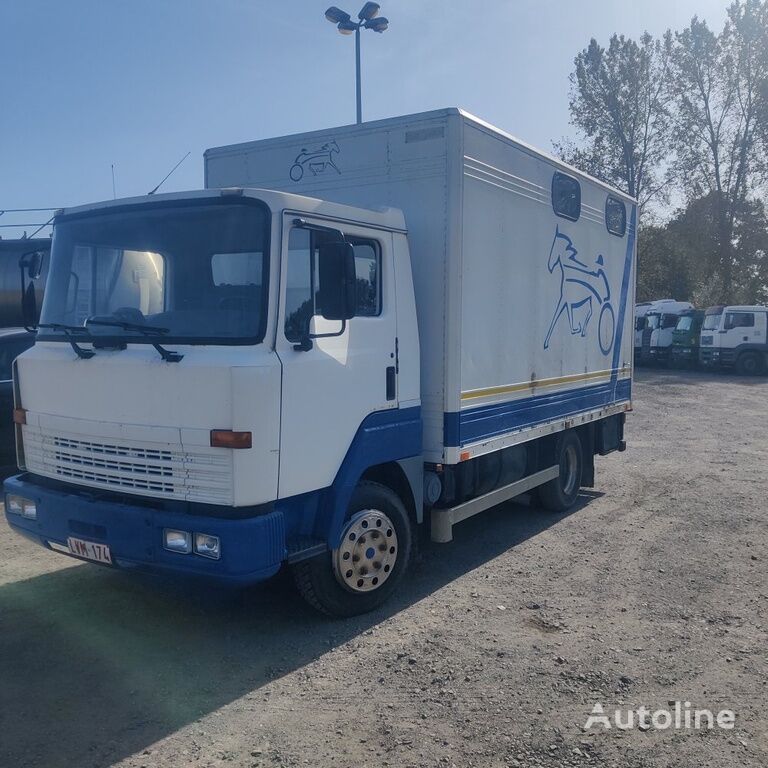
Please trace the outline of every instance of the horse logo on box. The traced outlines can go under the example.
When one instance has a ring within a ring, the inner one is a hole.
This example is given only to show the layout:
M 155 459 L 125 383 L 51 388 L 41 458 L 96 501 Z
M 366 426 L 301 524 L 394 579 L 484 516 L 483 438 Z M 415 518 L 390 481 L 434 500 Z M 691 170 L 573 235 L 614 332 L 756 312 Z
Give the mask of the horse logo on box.
M 598 343 L 601 351 L 606 357 L 612 349 L 615 333 L 615 315 L 611 302 L 611 292 L 602 254 L 598 256 L 592 266 L 578 259 L 578 252 L 571 239 L 556 228 L 547 266 L 550 273 L 559 277 L 560 283 L 559 296 L 544 344 L 545 349 L 549 348 L 552 335 L 564 315 L 571 334 L 586 338 L 594 312 L 598 311 L 597 330 Z

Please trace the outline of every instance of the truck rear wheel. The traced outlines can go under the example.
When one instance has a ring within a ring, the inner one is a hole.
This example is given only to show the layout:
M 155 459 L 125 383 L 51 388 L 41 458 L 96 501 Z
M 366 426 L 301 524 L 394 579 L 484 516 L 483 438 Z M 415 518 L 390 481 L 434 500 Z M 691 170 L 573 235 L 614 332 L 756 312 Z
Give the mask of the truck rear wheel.
M 541 504 L 545 509 L 556 512 L 560 512 L 570 508 L 576 501 L 582 481 L 583 467 L 583 450 L 581 442 L 577 434 L 572 431 L 564 431 L 557 439 L 555 451 L 555 461 L 559 464 L 560 470 L 559 476 L 548 482 L 538 488 L 538 497 Z
M 300 594 L 317 610 L 334 617 L 347 617 L 368 612 L 378 607 L 388 599 L 398 586 L 410 564 L 413 551 L 413 533 L 411 521 L 403 503 L 393 491 L 378 482 L 361 481 L 353 494 L 339 547 L 318 557 L 297 563 L 293 568 L 295 581 Z
M 742 375 L 758 375 L 762 373 L 764 369 L 764 363 L 763 359 L 758 353 L 752 352 L 744 352 L 738 357 L 736 365 L 737 372 Z

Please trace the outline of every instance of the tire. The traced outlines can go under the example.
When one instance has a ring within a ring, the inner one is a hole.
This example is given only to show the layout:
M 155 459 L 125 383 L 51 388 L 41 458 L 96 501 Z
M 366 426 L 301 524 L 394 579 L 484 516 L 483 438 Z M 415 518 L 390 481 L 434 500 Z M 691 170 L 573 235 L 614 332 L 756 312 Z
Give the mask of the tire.
M 344 527 L 342 543 L 338 549 L 296 564 L 292 568 L 297 589 L 303 598 L 318 611 L 336 618 L 349 617 L 369 612 L 383 604 L 397 588 L 411 564 L 414 551 L 414 535 L 412 522 L 402 501 L 392 490 L 378 483 L 362 480 L 353 493 Z
M 764 369 L 764 362 L 761 356 L 755 352 L 744 352 L 738 358 L 736 364 L 736 369 L 739 374 L 748 376 L 755 375 L 760 375 Z
M 294 163 L 291 167 L 289 173 L 290 178 L 295 182 L 297 182 L 301 180 L 304 174 L 304 169 L 302 165 L 298 163 Z
M 557 439 L 555 451 L 555 460 L 560 466 L 560 476 L 544 484 L 538 488 L 538 499 L 542 507 L 552 512 L 561 512 L 570 508 L 576 501 L 581 485 L 583 470 L 583 449 L 578 435 L 572 431 L 564 431 Z

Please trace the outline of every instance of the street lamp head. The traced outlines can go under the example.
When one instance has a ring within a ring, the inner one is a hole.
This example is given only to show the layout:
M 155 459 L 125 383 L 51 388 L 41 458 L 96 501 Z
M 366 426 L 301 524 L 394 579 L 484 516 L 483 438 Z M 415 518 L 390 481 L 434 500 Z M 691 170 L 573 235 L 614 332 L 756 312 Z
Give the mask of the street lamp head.
M 325 14 L 325 18 L 332 23 L 337 24 L 349 22 L 351 18 L 350 14 L 349 14 L 334 6 L 327 8 Z
M 339 32 L 343 35 L 350 35 L 354 33 L 358 29 L 358 25 L 350 20 L 338 23 L 337 27 Z
M 380 17 L 365 22 L 364 25 L 367 28 L 372 30 L 376 32 L 383 33 L 388 27 L 388 19 L 384 17 Z
M 371 2 L 366 2 L 358 14 L 358 19 L 361 21 L 369 21 L 376 17 L 380 9 L 379 3 Z

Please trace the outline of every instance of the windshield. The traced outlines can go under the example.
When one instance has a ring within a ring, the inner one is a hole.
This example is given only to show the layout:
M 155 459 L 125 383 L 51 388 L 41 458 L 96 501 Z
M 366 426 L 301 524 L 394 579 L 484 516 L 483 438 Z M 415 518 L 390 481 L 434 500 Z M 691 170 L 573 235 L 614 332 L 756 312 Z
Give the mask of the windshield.
M 704 319 L 702 327 L 702 330 L 706 330 L 711 331 L 719 329 L 720 321 L 722 316 L 722 312 L 714 314 L 707 314 Z
M 693 323 L 693 316 L 687 315 L 689 316 L 681 316 L 678 320 L 675 330 L 680 331 L 687 331 L 691 330 Z
M 127 208 L 114 212 L 66 217 L 56 224 L 41 323 L 83 326 L 87 320 L 90 334 L 129 337 L 131 342 L 150 343 L 154 340 L 132 327 L 120 327 L 116 320 L 127 326 L 153 326 L 164 331 L 163 340 L 193 343 L 257 343 L 263 339 L 266 311 L 268 211 L 262 204 L 246 198 L 239 201 L 220 199 Z M 44 329 L 45 337 L 65 340 L 64 331 Z
M 646 328 L 653 330 L 657 329 L 659 327 L 660 319 L 660 314 L 647 314 L 646 317 Z
M 664 329 L 675 328 L 678 320 L 678 315 L 674 314 L 668 314 L 666 313 L 661 315 L 661 328 Z

